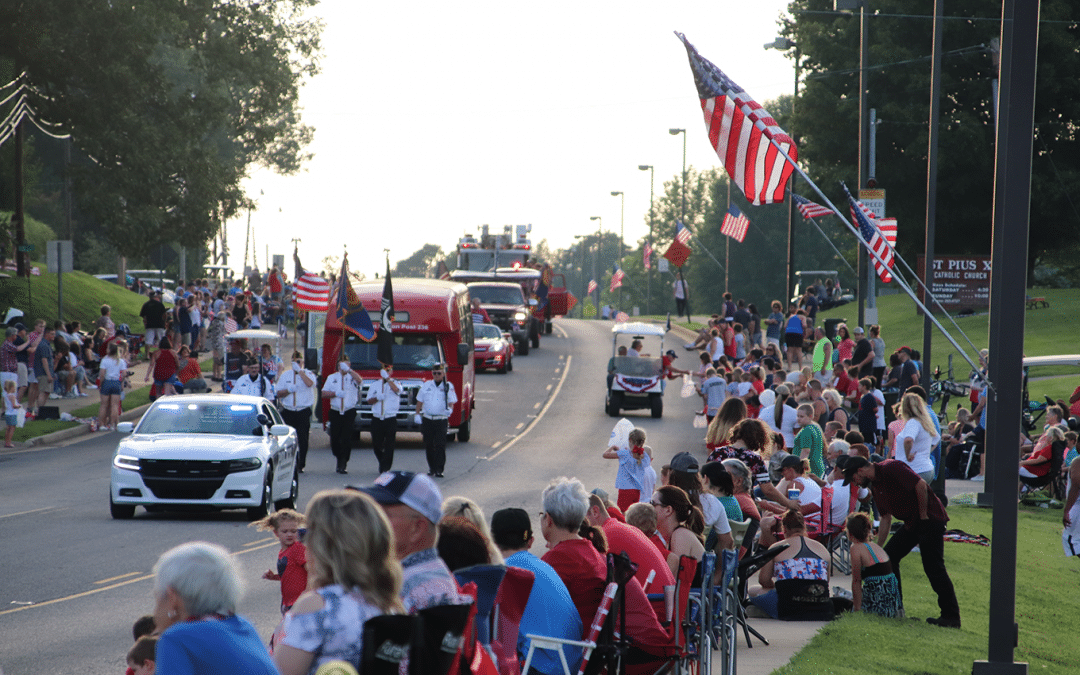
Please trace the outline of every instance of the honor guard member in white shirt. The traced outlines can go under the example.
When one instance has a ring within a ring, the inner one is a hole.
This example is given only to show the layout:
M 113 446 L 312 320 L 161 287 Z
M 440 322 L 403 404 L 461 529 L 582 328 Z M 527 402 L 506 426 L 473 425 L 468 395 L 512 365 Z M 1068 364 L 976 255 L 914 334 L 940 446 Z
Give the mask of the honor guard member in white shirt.
M 337 474 L 347 474 L 347 464 L 351 456 L 352 440 L 356 410 L 363 381 L 362 377 L 350 368 L 350 359 L 347 353 L 342 353 L 339 359 L 338 370 L 327 377 L 322 390 L 322 398 L 330 398 L 329 431 L 332 452 L 337 460 Z
M 309 444 L 310 420 L 315 397 L 316 376 L 310 371 L 303 368 L 303 360 L 299 351 L 293 351 L 291 367 L 280 374 L 276 384 L 278 401 L 284 421 L 296 430 L 298 442 L 298 472 L 303 473 L 305 467 Z
M 422 417 L 421 429 L 426 447 L 427 461 L 429 465 L 428 475 L 442 478 L 444 471 L 448 424 L 448 419 L 458 399 L 453 385 L 446 380 L 444 366 L 440 364 L 435 366 L 432 370 L 433 379 L 425 382 L 419 390 L 416 399 L 416 412 Z
M 401 386 L 393 377 L 393 364 L 384 364 L 380 373 L 380 379 L 369 386 L 367 403 L 372 406 L 372 420 L 371 433 L 374 453 L 378 461 L 380 474 L 392 470 L 396 439 L 397 423 L 397 415 L 399 411 Z
M 245 366 L 246 374 L 238 378 L 234 384 L 231 393 L 239 395 L 261 396 L 271 400 L 275 398 L 275 386 L 269 379 L 260 374 L 260 363 L 248 352 L 246 356 Z

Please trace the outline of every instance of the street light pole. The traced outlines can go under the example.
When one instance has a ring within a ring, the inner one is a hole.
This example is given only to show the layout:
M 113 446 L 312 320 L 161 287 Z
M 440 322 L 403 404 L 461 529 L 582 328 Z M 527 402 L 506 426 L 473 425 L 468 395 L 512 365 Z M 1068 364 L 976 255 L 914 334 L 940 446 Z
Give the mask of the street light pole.
M 624 223 L 625 201 L 625 195 L 623 191 L 611 191 L 611 196 L 619 196 L 621 200 L 620 223 L 619 252 L 618 264 L 620 268 L 623 263 L 624 251 Z M 625 311 L 623 304 L 623 290 L 620 284 L 619 291 L 619 296 L 618 305 L 620 311 Z
M 795 218 L 794 214 L 795 208 L 793 198 L 788 194 L 787 224 L 787 257 L 785 295 L 785 307 L 792 293 L 792 282 L 794 271 L 794 251 L 795 233 L 794 226 Z M 793 40 L 783 37 L 778 37 L 772 42 L 764 45 L 765 49 L 785 50 L 794 48 L 794 96 L 792 100 L 792 115 L 794 115 L 799 89 L 800 65 L 800 54 L 798 46 Z M 792 172 L 788 187 L 790 193 L 794 193 L 795 181 L 798 173 Z M 800 138 L 796 133 L 792 135 L 793 140 L 797 146 Z
M 600 297 L 601 291 L 600 286 L 600 282 L 598 274 L 598 260 L 600 256 L 602 237 L 602 216 L 591 216 L 590 220 L 598 221 L 597 242 L 597 249 L 593 264 L 593 280 L 597 283 L 596 294 L 596 301 L 597 319 L 601 318 L 600 314 Z
M 654 238 L 653 225 L 654 218 L 653 211 L 654 189 L 654 167 L 651 165 L 639 165 L 638 169 L 642 171 L 648 170 L 650 173 L 650 198 L 649 221 L 649 239 L 648 241 L 650 248 L 653 244 Z M 646 270 L 647 286 L 647 293 L 646 314 L 651 316 L 651 277 L 652 273 L 651 266 L 651 255 L 649 268 Z

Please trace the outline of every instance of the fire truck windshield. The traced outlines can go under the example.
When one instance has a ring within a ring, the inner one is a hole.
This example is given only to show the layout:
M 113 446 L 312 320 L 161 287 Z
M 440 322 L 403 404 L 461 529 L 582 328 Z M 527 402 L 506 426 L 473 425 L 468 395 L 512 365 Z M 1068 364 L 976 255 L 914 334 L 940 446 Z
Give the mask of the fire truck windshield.
M 445 361 L 436 336 L 432 335 L 404 334 L 395 334 L 394 339 L 394 370 L 429 370 L 434 366 Z M 343 349 L 349 355 L 352 368 L 359 370 L 376 370 L 381 367 L 377 359 L 377 342 L 366 343 L 350 335 Z
M 480 299 L 481 303 L 490 304 L 522 305 L 523 301 L 521 289 L 517 288 L 513 288 L 505 286 L 490 286 L 471 284 L 469 290 L 471 297 Z

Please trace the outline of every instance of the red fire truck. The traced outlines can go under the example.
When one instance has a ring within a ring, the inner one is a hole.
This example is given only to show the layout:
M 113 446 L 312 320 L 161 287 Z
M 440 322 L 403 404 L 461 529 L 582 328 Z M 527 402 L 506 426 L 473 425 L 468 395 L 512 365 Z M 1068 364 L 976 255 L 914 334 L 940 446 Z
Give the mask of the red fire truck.
M 474 398 L 473 327 L 468 289 L 463 284 L 434 279 L 394 279 L 394 376 L 402 386 L 398 431 L 420 431 L 414 421 L 416 393 L 426 380 L 431 379 L 431 368 L 438 363 L 445 364 L 447 378 L 459 395 L 448 423 L 451 435 L 463 442 L 469 441 Z M 371 424 L 371 406 L 366 403 L 368 383 L 378 381 L 380 366 L 376 358 L 376 342 L 367 343 L 343 331 L 336 317 L 336 297 L 327 312 L 322 344 L 322 380 L 334 371 L 342 348 L 349 354 L 352 366 L 365 380 L 355 422 L 357 431 L 369 431 Z M 352 285 L 377 330 L 380 322 L 380 308 L 384 282 L 380 281 Z M 323 420 L 328 418 L 328 400 L 323 399 Z

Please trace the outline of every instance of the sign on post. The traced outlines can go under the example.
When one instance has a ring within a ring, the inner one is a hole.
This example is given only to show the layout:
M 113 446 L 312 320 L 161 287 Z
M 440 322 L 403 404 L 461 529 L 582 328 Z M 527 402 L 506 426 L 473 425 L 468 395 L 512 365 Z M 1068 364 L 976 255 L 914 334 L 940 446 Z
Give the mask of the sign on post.
M 991 256 L 958 255 L 935 255 L 933 265 L 931 279 L 924 282 L 943 307 L 950 310 L 957 309 L 961 311 L 988 308 L 990 296 Z M 917 258 L 916 270 L 922 279 L 924 266 L 924 256 L 920 255 Z M 919 298 L 925 303 L 923 291 L 919 288 Z
M 63 292 L 62 288 L 63 274 L 73 272 L 73 253 L 72 240 L 54 240 L 47 242 L 46 261 L 47 266 L 50 271 L 57 274 L 58 292 L 58 319 L 63 321 Z

